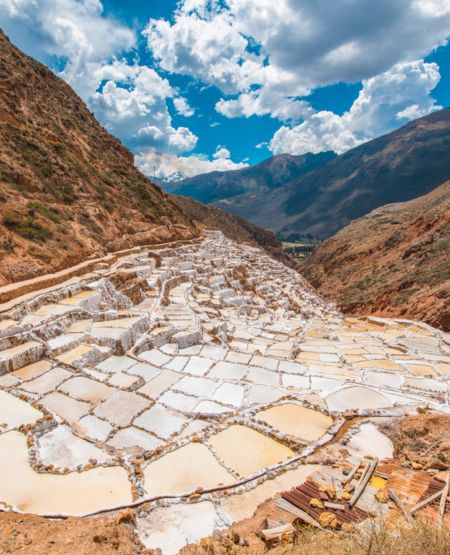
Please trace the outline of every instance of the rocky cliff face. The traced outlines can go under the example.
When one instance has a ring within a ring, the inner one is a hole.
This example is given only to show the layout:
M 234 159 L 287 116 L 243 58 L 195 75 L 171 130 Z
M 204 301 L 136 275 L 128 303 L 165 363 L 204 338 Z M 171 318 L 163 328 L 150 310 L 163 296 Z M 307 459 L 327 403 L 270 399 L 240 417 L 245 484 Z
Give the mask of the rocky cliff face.
M 133 156 L 118 140 L 103 129 L 72 89 L 44 66 L 25 55 L 11 44 L 0 30 L 0 285 L 64 268 L 90 256 L 145 243 L 192 237 L 198 234 L 198 228 L 172 201 L 168 195 L 150 181 L 133 166 Z
M 346 312 L 357 314 L 371 314 L 419 319 L 446 330 L 450 330 L 450 180 L 428 194 L 406 203 L 386 205 L 355 221 L 318 247 L 312 255 L 303 263 L 301 270 L 307 279 L 326 297 L 335 301 Z

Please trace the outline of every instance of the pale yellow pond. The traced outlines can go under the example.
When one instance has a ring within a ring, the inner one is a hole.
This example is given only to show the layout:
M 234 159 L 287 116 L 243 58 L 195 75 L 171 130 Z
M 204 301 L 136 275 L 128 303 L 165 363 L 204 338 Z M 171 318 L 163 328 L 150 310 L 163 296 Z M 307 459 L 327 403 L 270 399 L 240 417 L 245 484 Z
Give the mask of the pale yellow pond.
M 210 488 L 222 484 L 232 483 L 236 480 L 216 459 L 211 452 L 205 445 L 197 443 L 190 443 L 150 463 L 144 470 L 145 488 L 149 495 L 154 496 L 165 494 L 171 494 L 190 493 L 199 487 L 204 488 Z
M 208 444 L 214 448 L 221 460 L 241 476 L 250 475 L 264 468 L 284 461 L 296 455 L 296 453 L 282 444 L 248 427 L 240 425 L 233 425 L 225 430 L 213 436 L 208 440 Z
M 281 432 L 287 434 L 309 441 L 315 441 L 324 435 L 333 422 L 332 418 L 318 411 L 314 410 L 292 403 L 285 403 L 270 408 L 257 413 L 256 418 L 265 422 Z

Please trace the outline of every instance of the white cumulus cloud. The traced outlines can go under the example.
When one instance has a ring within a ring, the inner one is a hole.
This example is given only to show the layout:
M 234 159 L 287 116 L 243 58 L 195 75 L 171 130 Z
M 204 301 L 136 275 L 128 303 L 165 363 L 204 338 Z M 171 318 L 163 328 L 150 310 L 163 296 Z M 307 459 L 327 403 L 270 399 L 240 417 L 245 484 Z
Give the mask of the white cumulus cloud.
M 99 67 L 106 64 L 113 58 L 131 49 L 137 43 L 134 31 L 103 13 L 102 3 L 98 0 L 1 0 L 0 5 L 0 19 L 4 31 L 12 36 L 15 42 L 28 53 L 41 60 L 53 55 L 64 61 L 62 75 L 76 90 L 86 100 L 99 84 L 97 73 Z
M 219 145 L 216 150 L 217 151 L 213 154 L 213 158 L 216 159 L 221 160 L 230 159 L 231 155 L 230 151 L 225 147 L 223 147 Z
M 410 120 L 427 114 L 439 108 L 429 94 L 441 78 L 437 64 L 417 61 L 412 63 L 398 64 L 383 74 L 364 81 L 361 91 L 349 111 L 340 116 L 329 111 L 314 112 L 300 124 L 289 127 L 284 125 L 276 132 L 270 143 L 270 150 L 275 154 L 287 152 L 293 154 L 331 150 L 341 153 L 362 143 L 394 129 Z
M 145 66 L 135 65 L 131 66 L 125 63 L 116 61 L 112 65 L 101 68 L 99 74 L 103 81 L 113 76 L 116 80 L 107 80 L 100 91 L 94 93 L 90 98 L 90 104 L 101 121 L 105 121 L 109 130 L 119 136 L 138 151 L 141 147 L 154 146 L 160 148 L 165 148 L 174 152 L 182 152 L 191 150 L 196 146 L 197 138 L 187 127 L 174 128 L 167 106 L 167 100 L 176 94 L 167 80 L 163 78 L 153 69 Z
M 450 33 L 450 9 L 448 0 L 338 0 L 324 3 L 316 0 L 229 0 L 225 2 L 205 0 L 181 0 L 171 21 L 163 19 L 150 19 L 145 31 L 149 48 L 160 67 L 166 71 L 186 74 L 207 83 L 219 87 L 226 96 L 216 104 L 217 111 L 229 118 L 268 114 L 282 121 L 293 121 L 312 116 L 312 111 L 304 100 L 298 100 L 318 87 L 340 82 L 359 82 L 383 74 L 395 65 L 422 58 L 437 46 L 445 43 Z
M 136 156 L 135 161 L 140 170 L 150 177 L 165 178 L 172 175 L 177 174 L 183 177 L 191 177 L 198 174 L 207 173 L 214 171 L 223 171 L 240 169 L 249 165 L 245 162 L 235 162 L 230 159 L 228 150 L 224 148 L 219 148 L 216 152 L 212 160 L 200 155 L 179 156 L 174 154 L 159 152 L 151 148 Z
M 185 117 L 191 117 L 195 114 L 195 109 L 191 107 L 186 99 L 182 97 L 177 97 L 173 99 L 174 106 L 178 114 L 182 115 Z

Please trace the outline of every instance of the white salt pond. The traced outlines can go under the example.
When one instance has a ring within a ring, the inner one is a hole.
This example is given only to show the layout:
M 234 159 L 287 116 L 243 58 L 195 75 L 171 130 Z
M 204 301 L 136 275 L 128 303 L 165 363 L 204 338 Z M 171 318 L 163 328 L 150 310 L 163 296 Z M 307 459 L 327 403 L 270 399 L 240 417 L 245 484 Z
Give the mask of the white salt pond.
M 31 424 L 43 416 L 41 412 L 22 400 L 4 391 L 0 391 L 0 424 L 5 424 L 10 428 L 15 428 L 27 424 Z
M 384 395 L 372 389 L 358 386 L 349 386 L 327 395 L 326 400 L 329 410 L 334 411 L 343 411 L 351 409 L 360 410 L 366 410 L 371 409 L 384 408 L 392 406 L 392 402 Z
M 365 423 L 360 426 L 359 431 L 353 435 L 347 446 L 348 451 L 352 454 L 358 457 L 362 457 L 368 455 L 373 457 L 377 457 L 381 460 L 388 458 L 392 458 L 393 454 L 393 445 L 390 439 L 385 434 L 381 433 L 377 427 L 371 423 Z
M 223 528 L 224 524 L 220 519 L 212 502 L 206 501 L 188 505 L 177 504 L 167 507 L 154 509 L 145 517 L 138 520 L 138 531 L 141 540 L 147 548 L 152 549 L 160 548 L 164 555 L 177 555 L 182 548 L 189 543 L 198 542 L 201 538 L 209 536 L 217 529 Z
M 18 432 L 12 431 L 0 436 L 0 502 L 17 507 L 22 511 L 41 514 L 51 514 L 58 513 L 76 515 L 118 505 L 132 502 L 130 483 L 125 470 L 121 467 L 97 468 L 80 473 L 74 472 L 63 475 L 39 474 L 30 467 L 28 460 L 28 450 L 25 436 Z M 12 480 L 12 474 L 17 478 Z

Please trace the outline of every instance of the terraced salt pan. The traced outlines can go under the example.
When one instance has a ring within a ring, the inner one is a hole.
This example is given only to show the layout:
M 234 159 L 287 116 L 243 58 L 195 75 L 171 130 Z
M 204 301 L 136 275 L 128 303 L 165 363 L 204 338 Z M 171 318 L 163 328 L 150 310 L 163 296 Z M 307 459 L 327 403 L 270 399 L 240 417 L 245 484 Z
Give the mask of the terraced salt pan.
M 133 427 L 129 427 L 118 431 L 108 442 L 108 444 L 118 449 L 124 449 L 138 447 L 144 450 L 151 451 L 165 444 L 154 436 Z
M 26 402 L 4 391 L 0 391 L 0 424 L 6 424 L 10 428 L 15 428 L 27 424 L 31 424 L 35 422 L 44 415 L 43 414 Z
M 173 371 L 167 370 L 163 370 L 158 376 L 154 378 L 137 391 L 153 399 L 155 399 L 163 392 L 171 386 L 177 383 L 180 378 L 181 378 L 181 374 Z
M 227 467 L 231 468 L 241 476 L 250 475 L 264 468 L 284 461 L 294 456 L 295 452 L 282 444 L 250 428 L 240 425 L 233 425 L 225 430 L 209 438 L 208 443 L 214 450 Z
M 286 472 L 262 483 L 255 488 L 240 495 L 227 496 L 222 500 L 220 505 L 224 515 L 229 524 L 251 517 L 259 505 L 265 501 L 274 497 L 277 493 L 288 490 L 303 483 L 309 475 L 318 470 L 320 466 L 307 464 Z
M 95 352 L 95 347 L 91 345 L 85 344 L 81 344 L 73 349 L 60 355 L 56 358 L 61 362 L 67 364 L 75 364 L 79 361 L 84 359 L 87 355 Z
M 392 402 L 387 397 L 372 389 L 356 386 L 349 386 L 341 389 L 328 395 L 326 398 L 327 405 L 331 411 L 343 411 L 352 409 L 357 410 L 366 410 L 371 409 L 384 408 L 392 406 Z
M 104 384 L 81 376 L 74 377 L 64 382 L 59 388 L 59 390 L 76 399 L 96 404 L 100 402 L 113 393 L 114 393 L 115 389 Z
M 375 425 L 369 422 L 361 425 L 359 431 L 351 437 L 350 441 L 347 445 L 347 448 L 350 453 L 358 457 L 368 456 L 377 457 L 381 460 L 393 457 L 393 445 L 390 439 L 385 434 L 381 433 Z
M 242 406 L 244 400 L 245 390 L 242 386 L 236 384 L 224 383 L 218 387 L 213 396 L 214 400 L 227 405 L 231 405 L 237 408 Z
M 197 376 L 204 376 L 212 366 L 215 361 L 211 359 L 196 356 L 192 356 L 187 364 L 184 369 L 184 373 L 188 373 Z
M 0 351 L 0 374 L 10 371 L 18 369 L 27 364 L 32 363 L 41 358 L 45 347 L 40 343 L 36 341 L 29 341 Z
M 188 420 L 182 415 L 157 404 L 152 407 L 139 416 L 135 421 L 135 425 L 151 432 L 163 439 L 167 439 L 177 432 L 181 430 L 182 427 Z
M 139 376 L 131 376 L 127 374 L 121 372 L 117 372 L 111 376 L 108 380 L 108 384 L 121 389 L 125 389 L 131 387 L 136 384 L 140 382 Z
M 379 360 L 368 360 L 360 362 L 353 364 L 358 367 L 365 368 L 375 368 L 401 371 L 403 367 L 389 360 L 385 359 Z
M 104 402 L 97 406 L 94 410 L 95 415 L 110 422 L 112 424 L 118 426 L 128 426 L 134 418 L 142 411 L 152 403 L 138 394 L 119 390 L 108 397 Z
M 83 338 L 83 333 L 69 333 L 61 335 L 49 340 L 47 344 L 49 348 L 52 352 L 60 352 L 68 349 L 72 346 L 76 346 Z
M 58 304 L 47 304 L 49 305 L 44 305 L 34 312 L 35 316 L 43 317 L 54 316 L 59 316 L 71 311 L 73 309 L 69 306 L 66 306 Z
M 169 494 L 191 493 L 200 487 L 206 489 L 222 484 L 234 483 L 235 479 L 217 460 L 211 452 L 205 445 L 197 443 L 190 443 L 152 462 L 144 469 L 145 489 L 149 495 L 154 496 Z
M 265 422 L 281 432 L 308 441 L 315 441 L 324 435 L 333 423 L 332 418 L 318 411 L 310 409 L 294 403 L 284 403 L 256 413 L 256 418 Z
M 160 374 L 162 370 L 150 364 L 142 363 L 137 363 L 127 369 L 126 372 L 135 376 L 139 376 L 147 382 L 151 380 Z
M 224 527 L 223 523 L 220 519 L 212 502 L 208 501 L 204 501 L 190 505 L 182 505 L 178 504 L 153 510 L 146 516 L 138 520 L 138 528 L 140 539 L 149 550 L 158 548 L 162 550 L 163 555 L 177 555 L 184 546 L 191 543 L 198 542 L 201 538 L 211 536 L 216 529 Z
M 109 423 L 96 417 L 92 415 L 87 415 L 79 420 L 73 427 L 74 431 L 79 435 L 86 436 L 92 439 L 101 441 L 105 441 L 113 428 Z
M 210 397 L 218 387 L 218 383 L 212 380 L 205 378 L 200 378 L 196 377 L 184 376 L 176 385 L 176 389 L 182 392 L 196 396 L 201 397 Z
M 199 402 L 198 398 L 188 395 L 171 391 L 166 391 L 157 401 L 177 411 L 186 412 L 191 412 L 198 403 Z
M 407 368 L 417 376 L 426 377 L 432 377 L 436 375 L 434 370 L 431 366 L 419 364 L 409 364 L 408 363 Z
M 173 358 L 164 354 L 156 349 L 152 349 L 152 350 L 140 353 L 139 358 L 150 363 L 151 364 L 156 366 L 161 367 L 169 363 Z
M 258 384 L 265 385 L 270 385 L 274 386 L 279 385 L 279 374 L 276 372 L 269 371 L 262 368 L 252 367 L 249 371 L 246 378 L 247 380 Z
M 282 382 L 283 386 L 289 388 L 289 387 L 297 389 L 309 389 L 311 386 L 311 382 L 308 376 L 286 374 L 282 376 Z
M 21 385 L 20 388 L 31 393 L 38 393 L 39 395 L 43 395 L 55 389 L 65 380 L 71 377 L 73 374 L 64 368 L 53 368 L 53 369 L 32 380 Z
M 106 359 L 102 362 L 96 366 L 99 370 L 110 373 L 119 371 L 123 371 L 127 369 L 136 364 L 136 360 L 132 358 L 124 356 L 111 356 Z
M 13 371 L 13 375 L 23 380 L 30 380 L 39 376 L 48 370 L 52 367 L 52 363 L 47 360 L 40 360 L 40 361 L 30 364 L 19 369 L 14 372 Z
M 88 403 L 70 398 L 58 392 L 52 392 L 41 399 L 41 403 L 50 411 L 71 423 L 72 424 L 88 413 L 91 407 Z
M 45 514 L 61 513 L 72 515 L 76 515 L 122 504 L 126 504 L 132 501 L 131 490 L 126 471 L 121 467 L 97 468 L 80 473 L 74 472 L 63 475 L 39 474 L 30 467 L 28 459 L 28 450 L 25 436 L 19 432 L 11 431 L 0 436 L 0 502 L 17 507 L 21 510 L 27 512 Z M 11 479 L 11 471 L 21 479 Z
M 248 367 L 243 364 L 229 362 L 225 361 L 221 361 L 215 365 L 213 369 L 209 372 L 208 377 L 218 379 L 242 380 L 248 371 Z
M 86 465 L 94 458 L 99 464 L 110 462 L 111 458 L 108 454 L 89 442 L 74 435 L 69 426 L 59 426 L 40 437 L 37 443 L 38 458 L 45 464 L 52 464 L 60 468 L 76 468 L 79 464 Z
M 70 297 L 67 297 L 59 301 L 59 304 L 68 305 L 77 305 L 84 301 L 93 297 L 97 297 L 99 296 L 97 292 L 90 290 L 85 290 L 87 291 L 82 291 Z
M 203 400 L 198 403 L 193 411 L 199 414 L 206 415 L 219 415 L 232 412 L 232 410 L 229 406 L 225 406 L 212 401 L 207 400 Z

